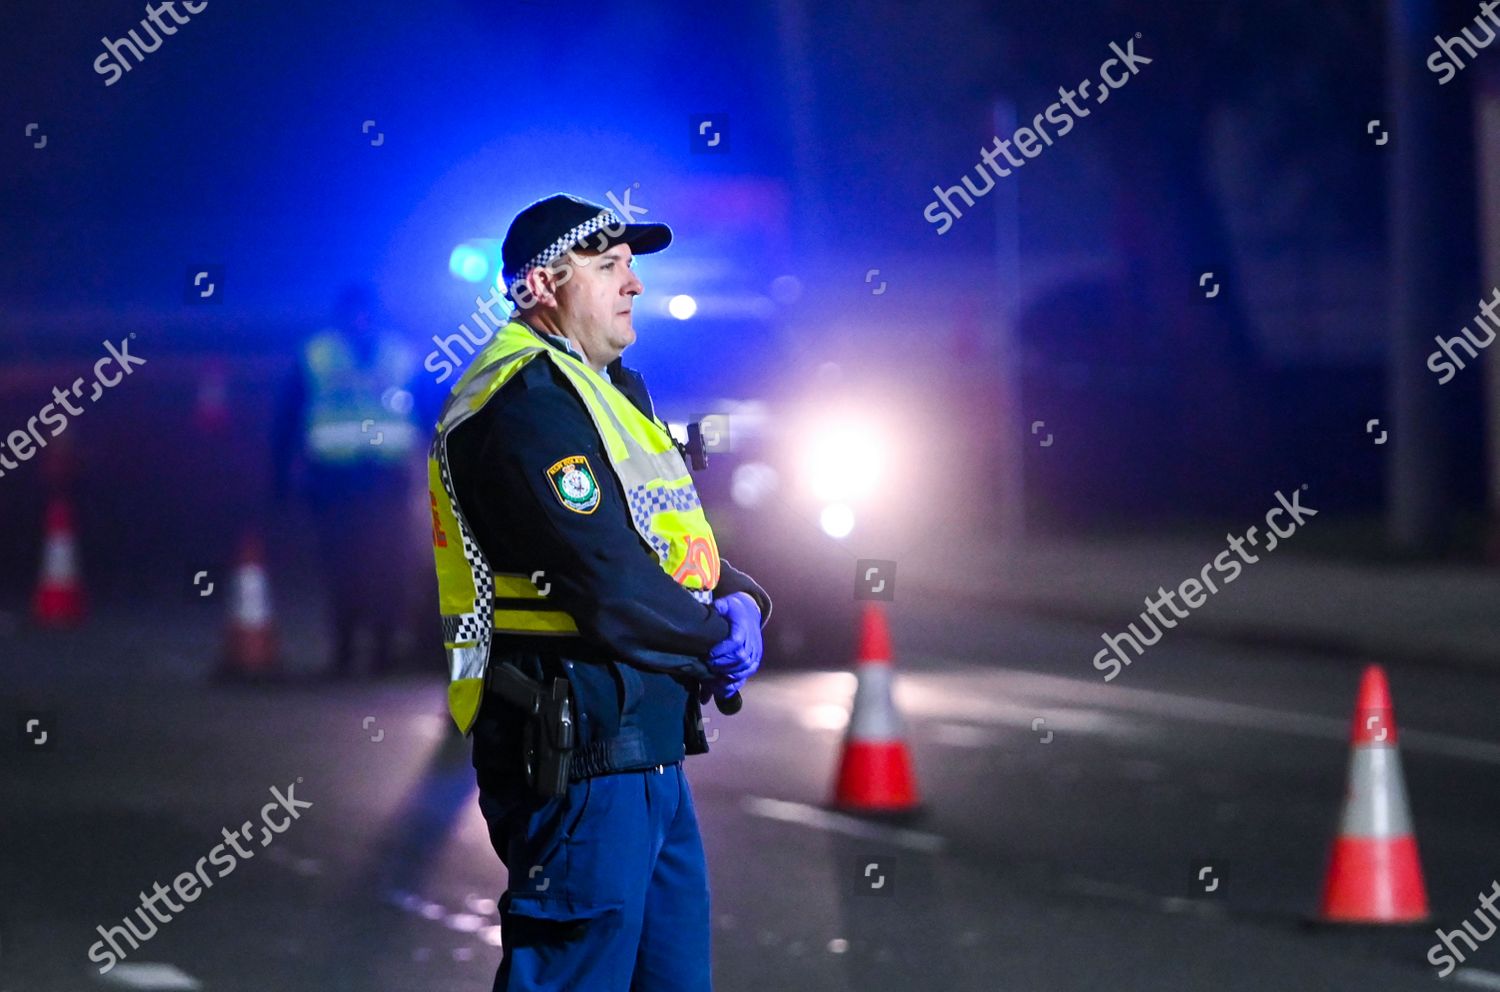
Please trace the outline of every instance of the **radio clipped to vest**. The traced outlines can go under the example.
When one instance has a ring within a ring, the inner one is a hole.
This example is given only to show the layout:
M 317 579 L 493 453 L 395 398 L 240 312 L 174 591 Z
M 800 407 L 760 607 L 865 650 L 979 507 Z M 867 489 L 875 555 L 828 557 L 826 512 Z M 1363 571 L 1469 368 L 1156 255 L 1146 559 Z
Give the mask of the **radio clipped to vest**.
M 520 708 L 525 715 L 522 736 L 523 767 L 526 787 L 542 798 L 558 797 L 567 791 L 575 742 L 574 716 L 569 681 L 564 678 L 552 678 L 549 689 L 544 689 L 542 684 L 526 676 L 510 662 L 504 662 L 493 667 L 491 675 L 492 687 L 502 698 Z

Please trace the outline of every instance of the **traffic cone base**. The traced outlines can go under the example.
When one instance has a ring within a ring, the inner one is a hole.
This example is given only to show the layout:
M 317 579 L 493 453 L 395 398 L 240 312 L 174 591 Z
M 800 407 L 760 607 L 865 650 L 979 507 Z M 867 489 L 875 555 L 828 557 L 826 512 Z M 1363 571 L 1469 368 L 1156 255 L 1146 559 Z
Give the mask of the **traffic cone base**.
M 1321 916 L 1325 922 L 1357 923 L 1423 923 L 1429 918 L 1427 897 L 1415 837 L 1408 835 L 1399 839 L 1340 837 L 1335 843 L 1325 885 Z
M 264 627 L 251 627 L 240 624 L 231 624 L 228 636 L 228 649 L 226 653 L 225 674 L 242 677 L 261 677 L 276 674 L 278 645 L 274 631 Z
M 67 626 L 79 623 L 84 619 L 85 613 L 81 596 L 76 588 L 42 587 L 37 590 L 33 602 L 33 612 L 36 619 L 40 624 L 52 626 Z
M 836 792 L 840 806 L 876 811 L 906 811 L 917 805 L 918 801 L 908 749 L 900 741 L 882 742 L 851 741 L 845 749 L 841 761 Z

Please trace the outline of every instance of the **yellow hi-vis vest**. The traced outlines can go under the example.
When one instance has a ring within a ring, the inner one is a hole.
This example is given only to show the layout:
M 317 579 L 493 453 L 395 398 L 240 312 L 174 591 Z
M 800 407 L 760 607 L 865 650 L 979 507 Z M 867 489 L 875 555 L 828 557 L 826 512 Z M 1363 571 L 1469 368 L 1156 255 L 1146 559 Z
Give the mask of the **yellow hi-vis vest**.
M 382 336 L 370 367 L 361 367 L 342 333 L 329 328 L 308 340 L 303 357 L 308 383 L 308 409 L 305 445 L 309 457 L 321 463 L 348 465 L 362 462 L 398 462 L 416 450 L 419 444 L 419 426 L 412 412 L 412 397 L 404 390 L 416 367 L 413 351 L 388 336 Z
M 449 709 L 461 732 L 469 734 L 479 711 L 492 647 L 509 635 L 581 637 L 573 616 L 546 601 L 547 582 L 538 590 L 530 573 L 496 573 L 479 547 L 454 494 L 447 450 L 448 432 L 478 412 L 499 389 L 533 359 L 545 354 L 563 373 L 588 410 L 610 464 L 625 493 L 633 526 L 654 552 L 662 569 L 703 603 L 710 603 L 721 570 L 716 542 L 684 460 L 663 422 L 642 413 L 611 381 L 575 357 L 547 344 L 526 324 L 513 320 L 481 351 L 453 389 L 441 413 L 428 462 L 434 550 L 445 644 L 450 666 Z M 536 601 L 525 609 L 495 609 L 495 597 Z

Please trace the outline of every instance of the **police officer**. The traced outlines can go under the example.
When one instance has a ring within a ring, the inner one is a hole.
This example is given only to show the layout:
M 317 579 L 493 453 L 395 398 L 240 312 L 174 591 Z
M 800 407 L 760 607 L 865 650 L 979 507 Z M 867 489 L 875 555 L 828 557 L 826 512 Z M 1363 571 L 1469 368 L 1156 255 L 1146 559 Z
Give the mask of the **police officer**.
M 445 641 L 451 667 L 450 710 L 461 731 L 472 734 L 482 813 L 510 879 L 500 904 L 504 951 L 495 990 L 710 990 L 709 893 L 703 848 L 683 758 L 708 751 L 700 708 L 713 697 L 722 711 L 737 709 L 739 687 L 759 668 L 770 601 L 763 588 L 721 558 L 679 446 L 656 416 L 641 376 L 620 363 L 621 352 L 635 340 L 631 305 L 644 288 L 631 268 L 633 255 L 660 251 L 672 240 L 666 224 L 628 224 L 608 208 L 560 193 L 534 203 L 516 216 L 502 245 L 503 277 L 517 309 L 453 389 L 440 417 L 429 464 L 433 536 Z
M 418 366 L 415 351 L 377 323 L 375 290 L 365 284 L 350 284 L 338 297 L 333 323 L 307 338 L 296 368 L 283 387 L 273 433 L 275 491 L 278 497 L 288 494 L 295 470 L 302 469 L 302 487 L 314 520 L 333 627 L 331 676 L 342 677 L 354 672 L 358 653 L 370 654 L 369 667 L 382 672 L 394 667 L 410 576 L 402 565 L 415 566 L 414 549 L 407 539 L 415 512 L 413 460 L 420 460 L 421 433 L 413 406 L 413 385 Z

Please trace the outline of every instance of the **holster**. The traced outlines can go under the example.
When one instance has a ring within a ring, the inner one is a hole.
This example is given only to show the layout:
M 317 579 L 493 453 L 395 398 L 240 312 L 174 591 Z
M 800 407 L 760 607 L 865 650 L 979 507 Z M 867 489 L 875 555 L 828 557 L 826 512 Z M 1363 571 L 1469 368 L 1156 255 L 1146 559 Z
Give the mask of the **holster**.
M 568 786 L 575 741 L 574 715 L 569 680 L 554 676 L 548 686 L 530 678 L 509 662 L 502 662 L 490 668 L 490 688 L 524 713 L 525 721 L 522 730 L 522 753 L 525 784 L 535 794 L 542 797 L 554 797 L 565 793 Z

